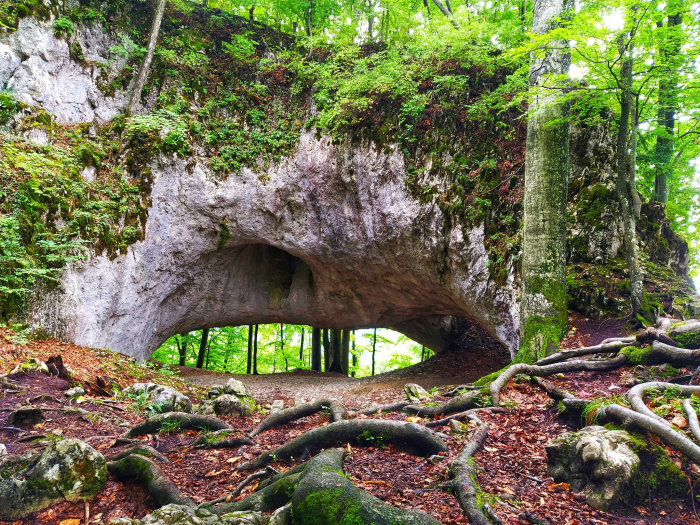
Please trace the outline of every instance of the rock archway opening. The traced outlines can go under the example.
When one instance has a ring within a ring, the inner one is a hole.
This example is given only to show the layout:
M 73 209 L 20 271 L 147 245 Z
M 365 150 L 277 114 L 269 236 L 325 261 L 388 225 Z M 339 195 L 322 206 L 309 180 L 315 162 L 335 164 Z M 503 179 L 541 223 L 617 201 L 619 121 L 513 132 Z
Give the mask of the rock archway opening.
M 403 269 L 388 267 L 380 262 L 358 260 L 349 252 L 342 265 L 331 261 L 317 247 L 304 253 L 288 251 L 266 243 L 251 243 L 232 247 L 221 246 L 217 250 L 201 256 L 197 268 L 193 268 L 187 282 L 180 285 L 161 303 L 148 355 L 165 342 L 177 346 L 177 337 L 183 338 L 195 330 L 213 329 L 216 336 L 225 338 L 231 342 L 249 340 L 248 326 L 288 326 L 287 352 L 278 356 L 284 363 L 273 356 L 272 370 L 277 372 L 305 366 L 300 357 L 293 357 L 288 345 L 301 345 L 301 330 L 310 341 L 303 343 L 310 352 L 313 327 L 326 329 L 330 335 L 321 336 L 320 345 L 334 347 L 333 338 L 350 338 L 357 347 L 357 339 L 347 334 L 357 330 L 392 329 L 398 333 L 388 336 L 405 347 L 405 353 L 394 356 L 390 351 L 385 367 L 413 364 L 417 359 L 446 349 L 469 346 L 466 340 L 487 340 L 508 355 L 508 350 L 477 322 L 466 317 L 464 308 L 452 297 L 418 276 L 412 276 Z M 266 334 L 265 346 L 274 345 L 284 350 L 285 339 Z M 389 340 L 380 330 L 380 347 L 386 347 Z M 344 373 L 351 373 L 349 364 L 341 368 Z M 368 332 L 362 332 L 363 343 Z M 336 343 L 348 347 L 349 342 Z M 326 371 L 322 364 L 318 371 Z M 375 359 L 375 374 L 378 367 Z

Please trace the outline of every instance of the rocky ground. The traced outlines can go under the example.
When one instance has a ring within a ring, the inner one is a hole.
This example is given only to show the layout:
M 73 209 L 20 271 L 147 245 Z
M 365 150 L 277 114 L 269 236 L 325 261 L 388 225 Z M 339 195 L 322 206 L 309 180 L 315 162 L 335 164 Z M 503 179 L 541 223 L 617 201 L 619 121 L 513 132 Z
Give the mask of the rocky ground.
M 508 410 L 503 413 L 479 412 L 479 417 L 490 425 L 487 439 L 475 456 L 481 497 L 487 498 L 498 517 L 505 523 L 528 523 L 526 516 L 537 516 L 548 523 L 569 525 L 642 523 L 671 524 L 699 523 L 695 502 L 699 469 L 674 450 L 665 446 L 671 460 L 681 468 L 688 487 L 670 495 L 657 486 L 633 504 L 621 504 L 606 513 L 588 506 L 585 498 L 547 476 L 547 442 L 564 432 L 582 427 L 586 422 L 560 416 L 558 407 L 539 387 L 517 376 L 502 392 L 500 404 Z M 78 347 L 55 341 L 32 341 L 12 330 L 0 329 L 0 365 L 7 370 L 33 356 L 45 360 L 52 355 L 62 355 L 65 363 L 87 388 L 86 396 L 66 398 L 67 381 L 36 372 L 7 375 L 23 389 L 4 388 L 0 404 L 0 441 L 11 455 L 41 448 L 59 436 L 83 439 L 109 459 L 125 448 L 116 440 L 133 425 L 145 419 L 148 407 L 136 398 L 98 396 L 99 385 L 114 379 L 123 387 L 145 380 L 168 385 L 189 396 L 196 405 L 212 384 L 222 384 L 229 378 L 220 374 L 182 369 L 183 380 L 168 369 L 161 371 L 138 365 L 120 354 Z M 468 523 L 457 499 L 438 487 L 448 479 L 448 468 L 473 433 L 474 425 L 468 428 L 439 427 L 449 450 L 430 462 L 408 447 L 378 441 L 339 443 L 347 452 L 342 468 L 357 487 L 396 507 L 422 510 L 444 524 Z M 435 392 L 431 404 L 450 400 L 442 395 L 455 385 L 470 382 L 501 365 L 484 358 L 477 366 L 465 351 L 437 356 L 420 365 L 373 378 L 351 379 L 333 375 L 302 372 L 243 378 L 261 406 L 281 399 L 287 406 L 314 398 L 329 397 L 342 400 L 349 408 L 403 400 L 403 385 L 411 381 Z M 170 460 L 159 466 L 183 493 L 198 504 L 228 494 L 250 472 L 237 472 L 236 466 L 278 446 L 312 428 L 328 424 L 329 414 L 315 414 L 262 432 L 254 438 L 254 445 L 220 449 L 197 449 L 192 446 L 199 433 L 194 430 L 152 433 L 138 438 Z M 140 483 L 116 479 L 112 474 L 92 501 L 58 502 L 15 523 L 70 525 L 106 523 L 120 517 L 141 518 L 158 507 Z M 619 396 L 626 391 L 631 376 L 648 374 L 649 367 L 625 367 L 609 372 L 577 372 L 549 379 L 583 399 Z M 593 324 L 576 318 L 565 346 L 575 348 L 620 331 L 619 323 Z M 6 418 L 23 404 L 40 408 L 44 417 L 38 422 L 10 425 Z M 218 416 L 242 435 L 254 428 L 266 415 L 256 412 L 244 417 Z M 380 416 L 358 416 L 425 423 L 431 420 L 394 412 Z M 666 419 L 680 424 L 680 406 L 663 406 Z M 294 462 L 279 461 L 273 466 L 281 471 L 294 467 Z M 256 486 L 256 482 L 246 487 L 238 499 L 252 494 Z M 679 368 L 673 376 L 685 376 L 691 371 Z M 311 449 L 312 458 L 320 451 Z

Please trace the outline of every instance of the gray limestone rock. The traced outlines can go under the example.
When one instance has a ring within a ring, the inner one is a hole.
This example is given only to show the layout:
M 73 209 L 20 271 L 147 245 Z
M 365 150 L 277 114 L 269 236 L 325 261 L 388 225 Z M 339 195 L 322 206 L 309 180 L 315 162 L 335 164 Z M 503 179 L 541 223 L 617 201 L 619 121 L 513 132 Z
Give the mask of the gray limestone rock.
M 461 434 L 467 432 L 468 426 L 455 419 L 449 420 L 450 433 L 454 435 Z
M 638 469 L 640 462 L 639 456 L 631 449 L 632 437 L 625 431 L 608 429 L 598 426 L 588 426 L 579 432 L 562 434 L 549 442 L 546 446 L 548 466 L 547 472 L 555 481 L 569 483 L 573 491 L 585 495 L 589 505 L 601 510 L 606 510 L 628 494 L 634 476 Z
M 0 520 L 17 520 L 59 501 L 76 501 L 80 499 L 91 499 L 101 490 L 106 480 L 107 472 L 105 459 L 100 453 L 82 441 L 75 439 L 60 439 L 51 443 L 40 452 L 31 452 L 22 456 L 6 456 L 0 460 L 0 470 L 4 473 L 0 480 Z
M 214 413 L 217 415 L 236 417 L 246 416 L 251 414 L 257 409 L 257 405 L 253 399 L 246 396 L 237 396 L 229 394 L 223 394 L 212 401 Z
M 192 413 L 192 405 L 190 399 L 186 396 L 170 387 L 151 383 L 136 383 L 123 390 L 127 394 L 136 394 L 147 393 L 147 400 L 150 404 L 159 406 L 160 412 L 179 412 Z
M 267 525 L 269 519 L 260 512 L 244 511 L 234 512 L 220 516 L 215 515 L 205 509 L 197 509 L 182 505 L 170 504 L 162 507 L 140 520 L 127 518 L 120 518 L 110 521 L 107 525 Z
M 431 395 L 424 389 L 420 385 L 413 383 L 409 383 L 404 386 L 404 390 L 406 397 L 408 401 L 421 401 L 430 399 Z
M 74 387 L 65 391 L 64 394 L 67 397 L 81 396 L 85 394 L 84 388 L 80 387 Z

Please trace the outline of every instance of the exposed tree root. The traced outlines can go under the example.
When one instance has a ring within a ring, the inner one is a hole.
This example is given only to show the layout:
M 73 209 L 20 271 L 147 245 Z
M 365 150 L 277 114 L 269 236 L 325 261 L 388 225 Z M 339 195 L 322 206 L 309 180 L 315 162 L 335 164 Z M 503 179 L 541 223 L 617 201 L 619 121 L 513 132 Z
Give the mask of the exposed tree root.
M 441 452 L 447 451 L 447 446 L 434 432 L 422 426 L 413 423 L 376 419 L 359 419 L 348 421 L 341 421 L 313 429 L 277 448 L 262 454 L 253 460 L 239 465 L 237 470 L 241 471 L 265 466 L 276 458 L 287 459 L 294 457 L 298 458 L 307 450 L 314 448 L 326 448 L 340 443 L 359 440 L 376 444 L 378 440 L 404 443 L 415 447 L 427 456 Z
M 155 433 L 163 429 L 167 429 L 172 426 L 176 429 L 194 428 L 212 431 L 219 430 L 232 429 L 227 423 L 222 420 L 215 417 L 184 413 L 182 412 L 168 412 L 170 413 L 158 414 L 148 419 L 144 422 L 136 425 L 129 430 L 123 437 L 129 438 L 141 435 Z
M 139 455 L 132 454 L 115 461 L 107 462 L 108 471 L 118 479 L 127 480 L 135 479 L 144 484 L 152 499 L 160 506 L 171 504 L 176 504 L 194 507 L 194 502 L 180 491 L 155 463 L 149 459 Z
M 628 362 L 628 358 L 623 354 L 611 359 L 589 360 L 577 360 L 560 362 L 542 366 L 523 364 L 517 364 L 510 367 L 498 376 L 490 385 L 490 393 L 493 406 L 498 406 L 500 399 L 500 391 L 516 374 L 524 374 L 534 376 L 547 376 L 562 373 L 581 371 L 601 371 L 610 370 L 621 367 Z
M 235 448 L 241 446 L 255 444 L 252 440 L 242 436 L 230 436 L 231 432 L 230 430 L 221 430 L 201 435 L 194 439 L 191 445 L 194 448 Z
M 453 419 L 460 419 L 466 417 L 468 418 L 470 414 L 474 414 L 475 412 L 483 410 L 487 410 L 496 413 L 506 413 L 511 412 L 505 408 L 497 407 L 481 407 L 471 409 L 451 415 L 447 417 L 437 420 L 430 421 L 425 424 L 426 427 L 430 427 L 443 426 L 449 424 L 449 421 Z
M 647 348 L 640 350 L 639 360 L 645 364 L 660 364 L 667 363 L 675 366 L 700 365 L 700 350 L 691 350 L 668 345 L 657 340 L 652 344 L 651 348 Z
M 280 473 L 272 467 L 268 466 L 266 468 L 249 475 L 229 494 L 211 501 L 205 502 L 199 505 L 198 508 L 209 507 L 213 506 L 219 503 L 225 502 L 238 496 L 247 485 L 256 480 L 267 478 Z
M 470 523 L 476 525 L 491 525 L 488 519 L 478 504 L 476 488 L 473 481 L 477 476 L 471 458 L 480 448 L 488 435 L 488 425 L 471 414 L 470 418 L 476 421 L 479 425 L 448 470 L 450 480 L 439 488 L 453 492 L 457 498 Z
M 155 459 L 163 463 L 167 463 L 170 461 L 159 452 L 152 447 L 141 443 L 135 443 L 110 458 L 110 461 L 116 461 L 133 454 L 136 455 L 140 455 Z
M 483 388 L 471 385 L 460 385 L 442 394 L 445 397 L 452 397 L 459 394 L 464 393 L 463 391 L 468 390 L 480 390 Z
M 697 413 L 693 407 L 689 399 L 684 399 L 683 405 L 687 415 L 688 424 L 691 431 L 696 440 L 700 442 L 700 425 L 698 421 Z
M 384 405 L 376 405 L 368 408 L 355 410 L 353 412 L 356 414 L 369 415 L 373 415 L 382 413 L 386 413 L 397 412 L 402 410 L 413 403 L 409 401 L 402 401 L 398 402 Z
M 554 353 L 534 363 L 537 366 L 543 366 L 567 360 L 576 357 L 599 354 L 616 352 L 634 342 L 634 338 L 625 338 L 610 341 L 610 339 L 597 345 L 569 350 L 565 350 Z
M 700 463 L 700 447 L 678 432 L 668 426 L 664 425 L 657 420 L 628 408 L 616 404 L 612 404 L 603 407 L 597 412 L 596 417 L 603 420 L 616 420 L 622 422 L 623 426 L 628 427 L 635 427 L 655 435 L 699 465 Z
M 644 345 L 652 343 L 657 340 L 668 345 L 676 347 L 679 344 L 669 337 L 665 331 L 655 327 L 649 327 L 635 336 L 635 339 L 638 344 Z
M 664 382 L 648 382 L 636 386 L 632 388 L 627 392 L 626 396 L 630 402 L 633 410 L 650 418 L 657 420 L 662 424 L 670 428 L 671 424 L 661 417 L 656 414 L 647 407 L 643 399 L 644 395 L 651 391 L 661 393 L 670 388 L 677 392 L 684 397 L 696 393 L 700 393 L 700 386 L 677 385 Z
M 330 410 L 331 422 L 335 422 L 343 420 L 345 415 L 345 408 L 341 403 L 327 399 L 323 399 L 302 404 L 286 409 L 276 411 L 272 413 L 265 419 L 253 430 L 247 435 L 251 438 L 270 428 L 290 422 L 316 413 L 326 409 Z
M 475 408 L 480 400 L 481 395 L 480 391 L 472 391 L 455 397 L 449 401 L 440 404 L 436 406 L 410 405 L 404 407 L 403 411 L 411 413 L 421 417 L 426 416 L 434 416 L 446 414 L 454 412 L 462 412 L 472 408 Z

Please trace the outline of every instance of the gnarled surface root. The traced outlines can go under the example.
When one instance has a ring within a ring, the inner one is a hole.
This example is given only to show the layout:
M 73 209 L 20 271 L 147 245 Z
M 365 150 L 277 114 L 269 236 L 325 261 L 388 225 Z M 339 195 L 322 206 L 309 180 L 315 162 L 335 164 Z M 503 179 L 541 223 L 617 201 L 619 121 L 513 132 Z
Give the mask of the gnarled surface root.
M 449 490 L 455 494 L 470 523 L 476 525 L 491 525 L 489 521 L 477 503 L 476 494 L 476 488 L 473 481 L 476 475 L 471 459 L 483 444 L 488 434 L 488 424 L 483 422 L 474 416 L 470 417 L 479 423 L 479 425 L 448 470 L 450 481 L 442 485 L 441 488 Z
M 661 417 L 656 414 L 647 407 L 643 399 L 644 395 L 652 391 L 659 393 L 671 388 L 682 396 L 687 396 L 696 393 L 700 393 L 700 386 L 692 386 L 680 385 L 663 382 L 647 382 L 635 386 L 628 391 L 626 395 L 634 411 L 656 420 L 661 424 L 670 428 L 671 424 Z
M 170 461 L 154 448 L 150 446 L 137 442 L 125 449 L 110 458 L 110 461 L 116 461 L 133 454 L 135 455 L 139 455 L 151 458 L 163 463 L 167 463 Z
M 168 426 L 177 423 L 179 429 L 194 428 L 202 430 L 206 429 L 212 431 L 230 429 L 232 428 L 224 421 L 215 417 L 177 412 L 168 412 L 170 413 L 158 414 L 148 419 L 144 422 L 136 425 L 123 436 L 129 438 L 141 435 L 155 433 Z
M 345 412 L 345 408 L 342 404 L 332 400 L 327 399 L 323 399 L 293 406 L 287 409 L 279 410 L 272 413 L 265 419 L 253 430 L 247 435 L 251 438 L 266 430 L 301 418 L 306 417 L 326 409 L 330 410 L 331 418 L 331 422 L 336 422 L 344 419 Z
M 500 391 L 516 374 L 524 374 L 534 376 L 547 376 L 562 373 L 582 371 L 603 371 L 618 368 L 626 364 L 629 361 L 625 355 L 620 355 L 611 359 L 587 360 L 576 360 L 560 362 L 542 366 L 523 364 L 517 364 L 510 367 L 498 376 L 490 385 L 490 393 L 493 406 L 498 406 L 500 399 Z
M 131 454 L 123 458 L 106 463 L 109 473 L 122 480 L 131 480 L 135 479 L 144 484 L 152 499 L 160 506 L 171 504 L 176 504 L 194 507 L 194 502 L 182 493 L 154 462 L 147 458 L 136 454 Z
M 687 415 L 688 424 L 693 435 L 697 441 L 700 441 L 700 425 L 698 419 L 697 413 L 694 408 L 693 408 L 689 399 L 684 399 L 683 405 Z
M 402 411 L 412 413 L 420 417 L 427 416 L 433 416 L 447 414 L 455 412 L 462 412 L 472 408 L 476 407 L 481 395 L 480 391 L 472 391 L 455 397 L 449 401 L 440 404 L 436 406 L 412 405 L 406 406 Z
M 633 343 L 634 338 L 624 338 L 616 340 L 609 340 L 594 346 L 556 352 L 536 362 L 535 366 L 542 366 L 567 360 L 576 357 L 606 353 L 618 352 L 620 349 Z
M 447 417 L 437 420 L 430 421 L 424 424 L 426 427 L 430 427 L 443 426 L 449 424 L 449 421 L 453 419 L 469 418 L 469 416 L 481 410 L 490 411 L 494 413 L 506 413 L 511 412 L 505 408 L 497 407 L 480 407 L 453 414 Z
M 403 443 L 415 447 L 427 456 L 441 452 L 447 451 L 447 446 L 435 433 L 424 427 L 413 423 L 376 419 L 358 419 L 360 420 L 341 421 L 313 429 L 277 448 L 262 454 L 253 460 L 239 465 L 239 471 L 262 467 L 277 458 L 284 459 L 301 456 L 306 449 L 330 447 L 343 442 L 363 440 L 374 442 L 378 440 Z

